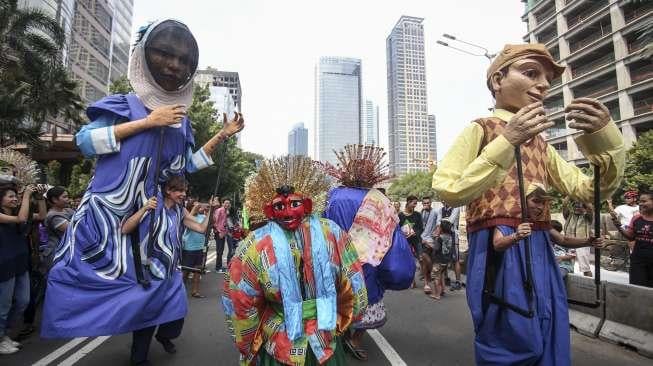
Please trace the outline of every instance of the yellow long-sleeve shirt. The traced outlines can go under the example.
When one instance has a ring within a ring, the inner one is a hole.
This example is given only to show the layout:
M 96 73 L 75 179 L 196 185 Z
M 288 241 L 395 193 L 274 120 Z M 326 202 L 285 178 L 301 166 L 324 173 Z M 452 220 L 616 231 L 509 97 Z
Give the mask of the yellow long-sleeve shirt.
M 478 153 L 484 136 L 483 128 L 476 123 L 471 123 L 458 137 L 439 165 L 433 177 L 433 187 L 441 199 L 453 207 L 465 205 L 482 195 L 485 191 L 502 183 L 515 161 L 514 146 L 502 135 L 490 142 Z M 580 150 L 590 162 L 599 166 L 601 173 L 601 197 L 609 198 L 622 181 L 625 164 L 625 147 L 621 133 L 615 123 L 611 121 L 600 130 L 590 134 L 583 134 L 575 139 Z M 578 167 L 566 161 L 549 144 L 547 152 L 548 162 L 546 167 L 548 180 L 555 190 L 576 200 L 591 202 L 593 195 L 592 178 L 584 174 Z M 496 109 L 493 116 L 507 122 L 515 115 L 507 110 Z

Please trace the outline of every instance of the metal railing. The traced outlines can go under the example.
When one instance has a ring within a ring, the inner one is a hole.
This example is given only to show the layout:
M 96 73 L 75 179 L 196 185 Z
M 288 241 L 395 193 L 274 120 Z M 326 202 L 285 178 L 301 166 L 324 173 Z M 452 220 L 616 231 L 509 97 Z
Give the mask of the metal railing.
M 624 18 L 626 25 L 637 19 L 645 15 L 653 10 L 653 2 L 649 1 L 643 1 L 639 4 L 643 4 L 641 6 L 633 9 L 629 9 L 624 12 Z
M 653 64 L 648 63 L 644 65 L 630 71 L 631 83 L 634 84 L 648 79 L 653 78 Z
M 628 49 L 630 54 L 635 53 L 649 44 L 649 41 L 643 37 L 641 38 L 637 38 L 631 42 L 628 43 Z
M 575 78 L 588 73 L 600 67 L 610 63 L 615 60 L 613 52 L 603 56 L 588 63 L 582 62 L 580 66 L 576 67 L 572 66 L 572 76 Z
M 576 88 L 573 92 L 575 97 L 577 98 L 581 97 L 594 98 L 598 97 L 616 90 L 618 89 L 615 77 L 610 79 L 600 82 L 594 84 L 590 87 L 586 88 Z
M 557 78 L 552 80 L 550 84 L 550 87 L 553 88 L 558 86 L 561 85 L 562 82 L 561 77 L 559 77 Z
M 605 36 L 612 32 L 611 27 L 608 22 L 605 27 L 603 23 L 599 26 L 601 26 L 601 30 L 597 32 L 592 32 L 587 36 L 575 42 L 570 42 L 570 52 L 574 52 L 584 47 Z
M 650 112 L 653 112 L 653 97 L 649 97 L 644 99 L 638 100 L 633 102 L 633 106 L 634 114 L 635 116 Z
M 602 8 L 608 4 L 608 1 L 602 1 L 600 2 L 591 2 L 591 4 L 588 8 L 581 12 L 570 17 L 567 17 L 567 22 L 568 28 L 571 28 L 582 21 L 588 18 Z
M 554 28 L 554 30 L 553 31 L 545 33 L 541 33 L 537 35 L 537 36 L 539 43 L 545 44 L 556 37 L 558 35 Z
M 542 23 L 545 20 L 552 16 L 555 12 L 555 3 L 552 3 L 553 6 L 548 8 L 547 10 L 541 13 L 537 14 L 535 14 L 535 18 L 538 25 Z

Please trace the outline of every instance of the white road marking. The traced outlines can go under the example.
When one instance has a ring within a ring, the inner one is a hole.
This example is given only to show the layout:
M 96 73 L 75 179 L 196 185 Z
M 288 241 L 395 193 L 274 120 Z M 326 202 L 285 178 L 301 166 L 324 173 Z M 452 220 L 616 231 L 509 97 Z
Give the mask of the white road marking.
M 46 366 L 67 353 L 74 348 L 88 339 L 88 337 L 80 337 L 71 340 L 32 365 L 33 366 Z M 104 336 L 96 338 L 85 346 L 57 365 L 62 366 L 67 366 L 75 364 L 78 361 L 106 341 L 111 336 Z M 207 256 L 207 264 L 214 262 L 217 256 L 215 252 L 212 253 Z
M 59 362 L 58 366 L 69 366 L 73 365 L 103 343 L 111 337 L 109 336 L 102 336 L 96 338 L 83 347 L 60 363 Z
M 407 365 L 386 339 L 383 337 L 379 331 L 375 329 L 372 329 L 367 331 L 367 332 L 377 345 L 386 357 L 392 366 L 407 366 Z
M 87 337 L 82 337 L 73 339 L 46 356 L 32 365 L 33 366 L 46 366 L 71 350 L 87 339 Z

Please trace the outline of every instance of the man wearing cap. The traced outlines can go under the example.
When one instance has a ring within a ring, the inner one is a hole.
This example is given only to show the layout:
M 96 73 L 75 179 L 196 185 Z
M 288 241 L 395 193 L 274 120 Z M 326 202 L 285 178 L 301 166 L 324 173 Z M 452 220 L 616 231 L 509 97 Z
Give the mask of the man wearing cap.
M 542 102 L 546 96 L 552 80 L 560 76 L 566 68 L 556 63 L 543 44 L 505 45 L 488 69 L 486 83 L 496 101 L 493 116 L 474 120 L 456 140 L 434 174 L 433 186 L 442 200 L 453 206 L 467 205 L 466 214 L 468 238 L 470 246 L 467 268 L 467 298 L 476 331 L 475 343 L 476 363 L 482 365 L 570 365 L 570 340 L 566 292 L 550 247 L 548 232 L 550 225 L 549 206 L 545 205 L 541 221 L 532 220 L 532 232 L 547 231 L 545 235 L 531 235 L 531 264 L 527 269 L 523 239 L 505 250 L 496 250 L 492 244 L 494 228 L 499 228 L 505 236 L 514 234 L 521 221 L 521 209 L 515 159 L 515 147 L 521 147 L 524 188 L 533 184 L 555 189 L 564 195 L 589 203 L 593 196 L 592 179 L 581 172 L 579 168 L 566 162 L 539 134 L 555 124 L 547 119 Z M 623 175 L 625 150 L 622 136 L 604 105 L 594 99 L 576 98 L 565 109 L 569 127 L 584 131 L 576 139 L 579 149 L 591 163 L 598 164 L 601 170 L 601 195 L 606 198 L 618 187 Z M 525 287 L 528 269 L 533 273 L 532 292 Z
M 49 274 L 43 313 L 42 336 L 46 338 L 64 338 L 97 336 L 133 332 L 131 363 L 145 365 L 151 339 L 158 326 L 156 338 L 170 354 L 176 350 L 170 340 L 179 335 L 187 309 L 186 295 L 178 267 L 181 251 L 177 238 L 179 213 L 164 208 L 162 204 L 145 214 L 131 235 L 122 234 L 122 223 L 145 206 L 149 197 L 158 197 L 158 202 L 163 202 L 162 184 L 170 178 L 194 172 L 213 164 L 211 157 L 218 144 L 243 128 L 243 117 L 239 114 L 202 147 L 196 150 L 191 125 L 186 113 L 187 107 L 192 101 L 193 79 L 198 63 L 198 45 L 186 24 L 170 19 L 150 24 L 140 29 L 130 58 L 129 79 L 135 93 L 108 96 L 92 104 L 86 111 L 90 121 L 76 136 L 76 142 L 83 154 L 97 159 L 95 174 L 55 253 L 55 263 Z

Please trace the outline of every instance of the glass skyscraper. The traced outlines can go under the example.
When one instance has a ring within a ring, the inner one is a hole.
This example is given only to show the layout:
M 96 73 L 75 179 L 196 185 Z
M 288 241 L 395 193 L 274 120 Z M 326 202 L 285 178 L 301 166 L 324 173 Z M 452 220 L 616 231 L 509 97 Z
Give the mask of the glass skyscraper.
M 401 16 L 386 40 L 387 55 L 388 114 L 389 154 L 390 171 L 397 176 L 410 172 L 428 170 L 428 159 L 435 159 L 435 133 L 432 129 L 428 119 L 426 77 L 425 66 L 423 18 Z
M 336 157 L 332 150 L 340 150 L 345 144 L 360 143 L 362 111 L 361 104 L 361 59 L 334 57 L 321 57 L 315 69 L 315 95 L 314 118 L 314 158 L 319 161 L 335 163 Z
M 288 134 L 288 155 L 297 155 L 308 156 L 308 131 L 301 122 L 294 125 L 292 129 Z
M 363 144 L 370 145 L 379 145 L 379 107 L 369 100 L 365 100 L 364 116 L 361 130 L 362 132 L 361 139 Z

